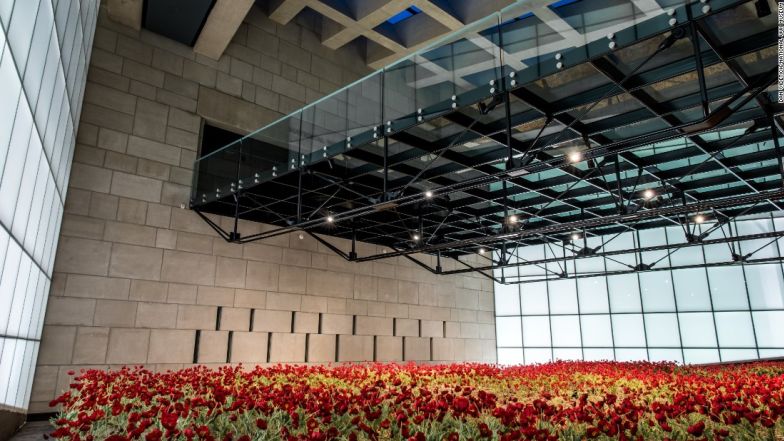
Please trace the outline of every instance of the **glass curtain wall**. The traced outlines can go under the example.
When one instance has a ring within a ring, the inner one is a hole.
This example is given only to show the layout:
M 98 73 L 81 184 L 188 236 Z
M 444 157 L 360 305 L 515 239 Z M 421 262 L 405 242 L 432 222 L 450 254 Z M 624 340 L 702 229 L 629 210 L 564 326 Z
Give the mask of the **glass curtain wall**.
M 54 257 L 71 163 L 98 6 L 98 0 L 1 0 L 0 5 L 0 407 L 24 410 L 28 404 L 51 278 Z
M 496 276 L 534 280 L 549 276 L 549 280 L 508 285 L 496 283 L 495 291 L 498 361 L 505 364 L 529 364 L 561 359 L 675 361 L 683 363 L 708 363 L 784 356 L 784 282 L 781 263 L 741 264 L 709 267 L 699 266 L 707 263 L 732 261 L 732 251 L 727 243 L 680 248 L 668 255 L 668 250 L 579 259 L 564 266 L 563 262 L 538 266 L 532 265 L 496 270 Z M 610 251 L 685 242 L 684 230 L 677 226 L 623 233 L 615 237 L 591 237 L 587 239 L 588 246 L 595 247 L 606 241 L 605 251 Z M 768 217 L 735 221 L 707 237 L 713 239 L 729 232 L 740 236 L 784 230 L 784 219 Z M 734 252 L 744 255 L 754 252 L 754 259 L 777 257 L 784 251 L 784 239 L 758 239 L 736 243 Z M 660 259 L 655 267 L 698 266 L 688 268 L 575 278 L 557 278 L 552 275 L 567 270 L 569 274 L 628 270 L 627 264 L 649 263 Z M 514 259 L 521 261 L 552 258 L 561 255 L 559 246 L 532 245 L 517 248 Z M 707 223 L 700 226 L 703 231 L 712 225 Z

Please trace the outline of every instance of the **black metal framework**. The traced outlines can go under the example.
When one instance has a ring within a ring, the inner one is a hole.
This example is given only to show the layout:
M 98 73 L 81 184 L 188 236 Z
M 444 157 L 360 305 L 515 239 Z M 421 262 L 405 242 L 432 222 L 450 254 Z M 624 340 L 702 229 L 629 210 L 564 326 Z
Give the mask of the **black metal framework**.
M 297 231 L 350 239 L 350 252 L 322 241 L 348 261 L 366 261 L 403 255 L 433 273 L 450 274 L 479 271 L 495 280 L 492 270 L 526 263 L 511 263 L 512 248 L 544 242 L 561 249 L 563 262 L 590 256 L 612 256 L 600 247 L 587 247 L 586 238 L 671 225 L 682 226 L 688 245 L 700 243 L 734 243 L 748 238 L 732 234 L 710 239 L 695 232 L 695 224 L 710 219 L 720 228 L 739 216 L 779 211 L 784 201 L 780 107 L 771 99 L 777 74 L 775 17 L 757 17 L 753 1 L 716 0 L 680 5 L 574 49 L 540 55 L 524 70 L 515 70 L 503 51 L 498 63 L 471 81 L 473 88 L 388 121 L 383 109 L 379 123 L 321 148 L 307 148 L 314 140 L 305 137 L 305 111 L 291 117 L 288 126 L 300 131 L 292 142 L 291 163 L 259 168 L 248 182 L 255 155 L 239 142 L 196 162 L 191 207 L 227 241 L 243 243 Z M 505 51 L 528 19 L 509 22 L 501 20 L 484 35 Z M 252 236 L 238 230 L 239 218 L 272 224 L 277 227 Z M 355 241 L 374 243 L 385 249 L 381 254 L 357 256 Z M 234 228 L 227 232 L 209 217 L 209 213 L 234 217 Z M 477 253 L 487 256 L 488 265 L 471 266 L 459 257 Z M 755 263 L 755 257 L 735 255 L 726 264 Z M 461 269 L 443 270 L 441 259 L 458 259 Z M 644 262 L 628 271 L 656 271 L 656 263 Z M 385 74 L 379 80 L 381 108 L 385 109 Z M 438 257 L 432 266 L 416 257 L 419 252 Z M 223 163 L 226 174 L 211 172 Z M 585 8 L 602 5 L 583 0 Z M 577 277 L 564 271 L 556 277 Z M 439 62 L 423 54 L 427 63 Z M 646 248 L 624 251 L 642 253 Z

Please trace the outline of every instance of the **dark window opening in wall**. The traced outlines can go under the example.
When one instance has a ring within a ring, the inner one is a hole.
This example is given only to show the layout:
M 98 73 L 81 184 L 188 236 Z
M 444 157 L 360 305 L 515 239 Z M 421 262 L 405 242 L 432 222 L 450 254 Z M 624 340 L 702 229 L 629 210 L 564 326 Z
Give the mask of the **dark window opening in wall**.
M 236 177 L 238 164 L 242 167 L 255 170 L 269 170 L 274 165 L 287 164 L 290 150 L 250 137 L 243 139 L 243 135 L 205 123 L 202 134 L 200 157 L 213 154 L 213 160 L 201 162 L 199 172 L 200 179 L 206 179 L 228 177 Z M 241 147 L 238 142 L 242 138 Z
M 145 0 L 143 4 L 142 24 L 144 28 L 189 46 L 194 46 L 215 3 L 215 0 Z

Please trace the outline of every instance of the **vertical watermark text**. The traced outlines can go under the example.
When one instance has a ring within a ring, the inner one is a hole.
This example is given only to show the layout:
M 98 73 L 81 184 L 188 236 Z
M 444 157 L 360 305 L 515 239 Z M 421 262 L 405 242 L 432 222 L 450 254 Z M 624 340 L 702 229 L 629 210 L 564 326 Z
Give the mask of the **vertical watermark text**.
M 784 103 L 784 1 L 779 0 L 777 3 L 777 14 L 778 22 L 777 31 L 778 43 L 777 47 L 778 75 L 778 103 Z

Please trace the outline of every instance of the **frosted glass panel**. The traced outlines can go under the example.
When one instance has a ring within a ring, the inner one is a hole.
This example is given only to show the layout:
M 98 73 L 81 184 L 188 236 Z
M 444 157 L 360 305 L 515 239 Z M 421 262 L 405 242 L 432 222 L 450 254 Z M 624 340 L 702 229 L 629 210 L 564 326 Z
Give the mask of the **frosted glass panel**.
M 609 312 L 608 294 L 606 288 L 607 282 L 604 277 L 591 277 L 589 278 L 577 279 L 578 285 L 580 314 L 605 313 Z
M 649 360 L 655 362 L 663 361 L 672 362 L 676 362 L 683 363 L 683 355 L 680 349 L 671 349 L 649 348 Z
M 684 313 L 679 315 L 679 318 L 681 331 L 681 335 L 684 347 L 693 347 L 697 348 L 704 347 L 716 347 L 717 345 L 713 319 L 712 314 L 708 313 Z
M 647 351 L 643 348 L 617 348 L 616 351 L 616 360 L 621 361 L 630 361 L 647 360 Z
M 645 272 L 639 274 L 642 291 L 643 304 L 645 312 L 671 312 L 676 310 L 675 305 L 674 295 L 671 275 L 670 271 L 658 271 L 654 272 Z
M 536 347 L 551 346 L 550 331 L 550 323 L 548 317 L 523 317 L 523 329 L 524 345 L 527 347 Z
M 550 306 L 552 314 L 576 314 L 578 311 L 576 284 L 574 279 L 567 279 L 548 282 L 548 286 L 550 298 Z
M 720 352 L 721 358 L 723 362 L 732 361 L 752 360 L 760 357 L 755 349 L 721 349 Z
M 582 360 L 583 356 L 582 354 L 582 350 L 578 348 L 553 348 L 553 356 L 555 360 Z
M 779 349 L 784 347 L 784 311 L 761 311 L 753 313 L 754 323 L 756 329 L 757 341 L 760 348 L 766 348 L 770 349 L 775 348 Z
M 502 365 L 511 365 L 524 364 L 523 349 L 521 348 L 498 348 L 498 363 Z
M 720 361 L 719 351 L 716 349 L 684 349 L 685 363 L 690 364 L 696 364 L 715 363 Z
M 577 347 L 581 346 L 580 329 L 579 317 L 575 315 L 573 316 L 555 316 L 551 317 L 552 333 L 553 347 Z
M 744 271 L 743 267 L 737 266 L 719 267 L 707 268 L 712 298 L 715 310 L 725 310 L 748 309 L 748 303 L 745 280 Z
M 754 330 L 752 324 L 750 312 L 717 312 L 715 315 L 719 344 L 722 347 L 734 348 L 751 347 L 756 347 L 755 341 Z
M 777 264 L 762 264 L 760 265 L 745 265 L 744 270 L 746 274 L 746 280 L 752 309 L 784 309 L 784 279 L 782 279 L 782 274 L 781 265 Z
M 680 347 L 680 341 L 678 321 L 677 315 L 673 313 L 659 313 L 655 314 L 645 314 L 645 326 L 648 339 L 648 345 L 651 347 L 665 347 L 669 348 L 676 347 Z
M 522 315 L 533 314 L 549 314 L 547 284 L 546 282 L 539 282 L 537 283 L 520 284 Z
M 0 152 L 0 336 L 0 406 L 24 411 L 28 407 L 46 303 L 51 283 L 52 267 L 65 195 L 63 184 L 68 174 L 75 142 L 74 128 L 78 121 L 88 62 L 86 49 L 91 45 L 98 0 L 0 0 Z M 67 51 L 61 59 L 60 46 L 76 49 Z
M 612 317 L 613 331 L 616 347 L 646 347 L 644 326 L 643 325 L 643 319 L 641 314 L 619 314 Z
M 582 326 L 582 334 L 584 347 L 613 347 L 612 328 L 611 321 L 609 315 L 586 315 L 581 318 Z
M 732 262 L 726 243 L 712 246 L 694 245 L 678 250 L 655 266 L 658 270 L 624 274 L 593 275 L 601 269 L 601 259 L 606 268 L 628 271 L 628 268 L 601 257 L 577 260 L 576 268 L 582 277 L 570 279 L 553 279 L 520 285 L 519 310 L 523 330 L 522 335 L 510 327 L 509 335 L 498 339 L 504 343 L 519 342 L 515 349 L 521 350 L 527 364 L 556 359 L 599 359 L 670 361 L 682 363 L 704 363 L 784 356 L 784 273 L 780 263 L 753 264 Z M 589 238 L 595 247 L 608 240 L 604 250 L 626 250 L 638 244 L 644 246 L 685 243 L 683 229 L 675 226 L 622 234 Z M 784 231 L 784 218 L 772 220 L 765 218 L 732 222 L 732 231 L 725 226 L 725 234 L 752 234 L 771 231 L 774 225 Z M 496 313 L 499 318 L 518 306 L 513 289 L 496 285 Z M 518 254 L 539 258 L 552 254 L 542 245 L 518 248 Z M 642 255 L 642 262 L 651 263 L 667 253 L 654 252 Z M 633 264 L 638 259 L 633 254 L 616 259 Z M 671 269 L 670 265 L 706 265 L 713 266 Z M 521 353 L 508 351 L 502 356 L 511 359 Z M 761 243 L 747 242 L 744 246 L 747 251 Z M 764 256 L 777 257 L 779 246 L 770 246 L 775 252 Z M 708 238 L 724 237 L 720 231 L 714 231 Z M 506 322 L 499 323 L 498 333 L 505 332 Z M 704 224 L 697 231 L 705 231 L 712 225 Z
M 520 315 L 520 306 L 519 285 L 507 285 L 499 284 L 495 290 L 495 297 L 496 315 Z
M 584 355 L 584 360 L 589 361 L 615 360 L 614 350 L 611 348 L 589 348 L 585 347 L 583 351 Z
M 521 322 L 520 317 L 498 317 L 496 320 L 497 334 L 497 343 L 499 347 L 509 347 L 522 346 Z
M 529 364 L 544 363 L 552 361 L 552 349 L 530 348 L 525 348 L 524 352 L 526 363 Z
M 612 313 L 623 312 L 641 312 L 639 285 L 637 274 L 623 274 L 625 275 L 608 276 L 607 279 L 609 287 L 610 301 L 610 305 Z
M 711 309 L 711 303 L 705 270 L 702 268 L 695 268 L 691 269 L 679 269 L 672 272 L 678 308 L 681 311 L 703 311 Z

